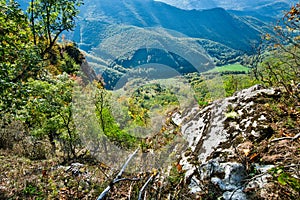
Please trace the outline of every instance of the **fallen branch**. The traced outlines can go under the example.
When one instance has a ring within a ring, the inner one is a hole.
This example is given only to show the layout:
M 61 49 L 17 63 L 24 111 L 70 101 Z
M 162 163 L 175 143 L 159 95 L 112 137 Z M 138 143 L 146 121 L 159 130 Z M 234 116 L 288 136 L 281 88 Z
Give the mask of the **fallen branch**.
M 125 178 L 121 178 L 127 166 L 131 160 L 136 154 L 138 152 L 139 148 L 137 148 L 134 153 L 131 154 L 128 158 L 125 163 L 122 167 L 121 169 L 113 181 L 111 181 L 111 182 L 107 187 L 100 195 L 97 199 L 98 200 L 102 200 L 106 196 L 109 191 L 114 185 L 115 184 L 121 181 L 129 180 L 132 181 L 136 181 L 140 179 L 137 178 L 133 179 Z
M 128 200 L 132 199 L 131 198 L 132 188 L 132 182 L 129 189 L 128 198 Z
M 139 193 L 138 200 L 142 200 L 142 196 L 144 192 L 144 191 L 148 185 L 152 180 L 152 179 L 156 177 L 159 173 L 156 173 L 151 175 L 143 186 Z
M 270 172 L 264 172 L 262 173 L 261 173 L 252 177 L 249 179 L 242 180 L 246 183 L 248 183 L 256 179 L 268 174 Z
M 277 138 L 270 141 L 272 142 L 277 142 L 283 140 L 290 140 L 294 141 L 300 138 L 300 133 L 299 133 L 293 137 L 285 137 Z

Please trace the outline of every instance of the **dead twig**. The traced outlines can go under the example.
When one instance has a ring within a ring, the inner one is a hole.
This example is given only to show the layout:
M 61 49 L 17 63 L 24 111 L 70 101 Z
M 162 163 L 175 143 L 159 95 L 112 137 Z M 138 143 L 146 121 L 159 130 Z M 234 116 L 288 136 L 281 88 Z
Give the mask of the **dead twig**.
M 272 142 L 277 142 L 283 140 L 290 140 L 294 141 L 300 138 L 300 133 L 299 133 L 293 137 L 285 137 L 277 138 L 270 141 Z
M 152 174 L 148 179 L 141 189 L 139 193 L 138 200 L 142 200 L 142 196 L 145 190 L 148 185 L 159 173 L 154 173 L 156 174 Z
M 132 199 L 131 198 L 132 188 L 132 182 L 129 189 L 128 198 L 128 200 Z
M 127 166 L 131 160 L 136 154 L 138 152 L 139 148 L 137 148 L 134 153 L 131 154 L 126 161 L 117 175 L 106 188 L 100 195 L 97 199 L 97 200 L 101 200 L 105 198 L 105 197 L 109 191 L 114 185 L 115 184 L 121 181 L 129 180 L 132 181 L 136 181 L 140 179 L 136 178 L 132 178 L 134 179 L 126 178 L 121 178 Z
M 269 172 L 265 172 L 261 173 L 252 177 L 248 179 L 243 180 L 243 182 L 248 183 L 263 176 L 269 174 Z

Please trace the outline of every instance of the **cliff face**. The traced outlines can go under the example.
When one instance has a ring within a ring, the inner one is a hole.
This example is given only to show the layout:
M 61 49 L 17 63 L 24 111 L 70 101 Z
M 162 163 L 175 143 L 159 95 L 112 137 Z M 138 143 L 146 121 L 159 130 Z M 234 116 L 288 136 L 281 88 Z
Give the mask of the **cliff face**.
M 192 108 L 182 113 L 177 113 L 173 114 L 173 120 L 181 129 L 182 134 L 187 140 L 189 144 L 189 150 L 183 154 L 181 159 L 180 164 L 185 172 L 185 178 L 192 192 L 201 196 L 204 194 L 210 193 L 216 197 L 223 196 L 224 199 L 247 199 L 256 197 L 261 198 L 276 198 L 284 190 L 288 190 L 291 194 L 286 198 L 295 197 L 299 197 L 299 185 L 294 187 L 287 183 L 289 181 L 282 181 L 281 184 L 276 184 L 282 174 L 277 174 L 273 173 L 279 168 L 287 166 L 282 172 L 299 184 L 299 139 L 299 98 L 295 98 L 290 103 L 281 101 L 285 94 L 278 89 L 266 89 L 259 85 L 257 85 L 237 93 L 231 97 L 216 101 L 202 110 L 197 107 Z M 299 90 L 295 96 L 299 95 Z

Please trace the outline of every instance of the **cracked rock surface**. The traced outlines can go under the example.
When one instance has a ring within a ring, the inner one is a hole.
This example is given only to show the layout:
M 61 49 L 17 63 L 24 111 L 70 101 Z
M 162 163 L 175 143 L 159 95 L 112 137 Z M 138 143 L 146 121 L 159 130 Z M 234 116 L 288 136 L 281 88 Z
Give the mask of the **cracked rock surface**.
M 203 109 L 201 109 L 196 106 L 187 110 L 181 114 L 177 113 L 173 114 L 173 122 L 180 126 L 182 134 L 188 142 L 189 146 L 189 150 L 183 154 L 180 163 L 185 173 L 186 182 L 189 183 L 191 192 L 201 194 L 207 192 L 207 184 L 215 187 L 219 191 L 214 191 L 226 199 L 245 199 L 262 198 L 268 190 L 268 184 L 273 177 L 269 171 L 274 168 L 274 165 L 270 165 L 266 162 L 259 163 L 265 159 L 276 161 L 277 158 L 267 158 L 273 153 L 268 150 L 272 146 L 270 139 L 278 130 L 275 125 L 277 120 L 273 113 L 268 109 L 270 100 L 275 101 L 282 96 L 282 92 L 278 89 L 266 89 L 259 85 L 256 85 L 252 87 L 236 93 L 231 97 L 215 101 Z M 296 156 L 294 162 L 298 162 Z

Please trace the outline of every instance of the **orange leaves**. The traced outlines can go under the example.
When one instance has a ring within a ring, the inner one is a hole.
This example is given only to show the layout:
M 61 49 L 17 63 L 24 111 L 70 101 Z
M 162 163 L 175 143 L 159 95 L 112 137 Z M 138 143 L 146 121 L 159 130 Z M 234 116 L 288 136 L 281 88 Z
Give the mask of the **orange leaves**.
M 112 168 L 110 167 L 104 163 L 100 162 L 99 164 L 99 168 L 100 166 L 101 168 L 107 170 Z
M 70 74 L 69 77 L 70 79 L 78 83 L 79 84 L 83 84 L 83 79 L 81 77 L 77 76 L 74 74 Z
M 300 4 L 296 4 L 296 6 L 292 6 L 289 12 L 287 12 L 285 16 L 289 22 L 293 22 L 291 21 L 298 23 L 300 20 Z
M 253 161 L 260 155 L 257 153 L 253 153 L 249 158 L 251 162 L 255 162 Z
M 266 35 L 265 33 L 264 39 L 266 40 L 270 40 L 271 39 L 271 35 L 267 33 Z
M 246 156 L 248 156 L 250 153 L 253 147 L 253 146 L 252 142 L 248 141 L 246 142 L 245 142 L 241 144 L 237 147 L 238 152 L 245 155 Z
M 178 172 L 181 173 L 183 172 L 182 167 L 183 166 L 179 163 L 177 163 L 176 167 Z

